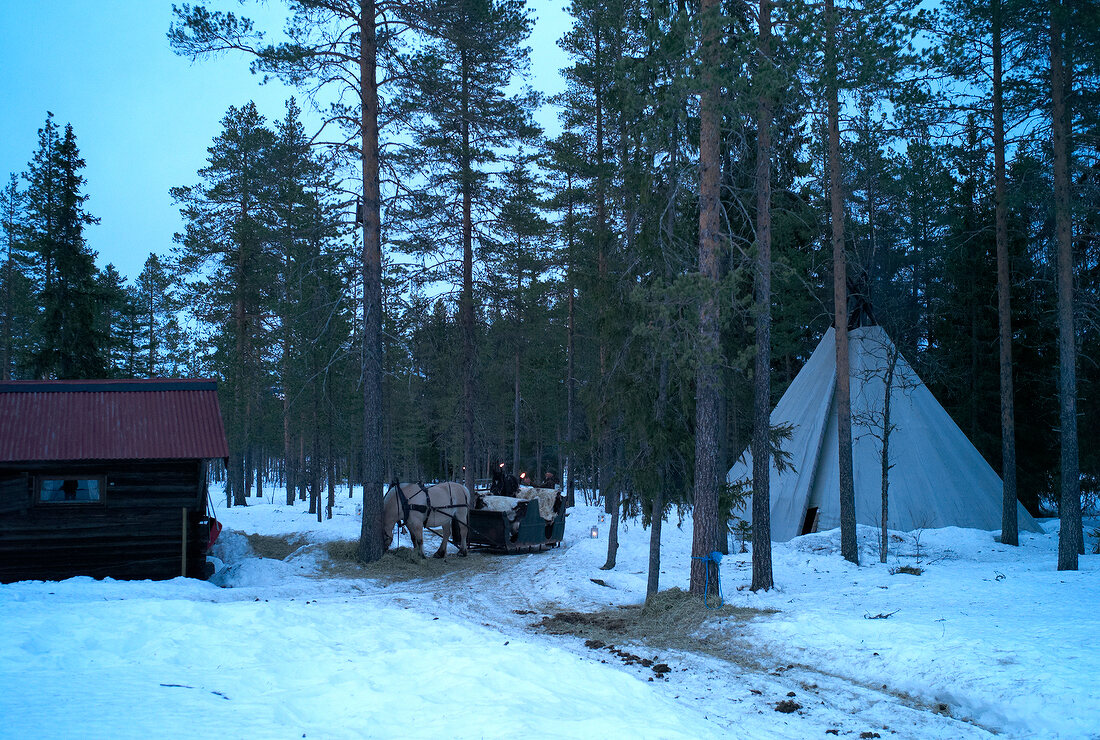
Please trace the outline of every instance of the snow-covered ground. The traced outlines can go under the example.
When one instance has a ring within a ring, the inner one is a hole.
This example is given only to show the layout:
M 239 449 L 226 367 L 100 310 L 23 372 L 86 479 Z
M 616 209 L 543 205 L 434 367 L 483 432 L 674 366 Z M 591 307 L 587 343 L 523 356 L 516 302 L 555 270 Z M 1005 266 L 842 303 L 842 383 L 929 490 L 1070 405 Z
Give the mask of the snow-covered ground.
M 827 737 L 974 738 L 996 734 L 1016 738 L 1100 738 L 1100 556 L 1085 555 L 1077 572 L 1056 571 L 1057 522 L 1046 522 L 1047 535 L 1023 534 L 1020 548 L 1001 547 L 990 532 L 951 529 L 895 534 L 890 563 L 878 564 L 875 530 L 861 528 L 861 567 L 841 560 L 837 531 L 807 536 L 772 548 L 777 590 L 754 594 L 747 589 L 751 568 L 748 555 L 730 555 L 721 566 L 726 604 L 763 611 L 723 611 L 677 645 L 650 646 L 624 638 L 615 648 L 670 667 L 664 678 L 578 636 L 550 634 L 534 625 L 548 615 L 623 607 L 644 601 L 649 532 L 630 520 L 621 529 L 617 568 L 604 572 L 607 526 L 593 507 L 571 510 L 562 548 L 534 555 L 449 557 L 445 562 L 404 560 L 404 577 L 370 577 L 332 562 L 323 543 L 358 537 L 357 502 L 343 492 L 334 519 L 319 523 L 299 505 L 260 503 L 217 512 L 227 527 L 217 547 L 221 568 L 214 580 L 25 582 L 0 586 L 0 738 L 344 737 L 503 738 L 507 737 L 786 738 Z M 686 587 L 692 522 L 666 523 L 662 540 L 662 588 Z M 284 559 L 256 557 L 246 534 L 289 535 L 300 545 Z M 921 576 L 889 573 L 900 564 L 920 565 Z

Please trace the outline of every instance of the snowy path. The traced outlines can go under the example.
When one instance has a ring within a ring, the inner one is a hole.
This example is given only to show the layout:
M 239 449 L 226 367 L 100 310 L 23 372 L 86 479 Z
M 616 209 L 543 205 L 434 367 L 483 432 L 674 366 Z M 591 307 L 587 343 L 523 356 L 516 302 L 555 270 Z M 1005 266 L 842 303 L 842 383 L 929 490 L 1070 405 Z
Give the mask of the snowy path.
M 953 718 L 932 705 L 892 691 L 886 685 L 869 686 L 808 666 L 759 659 L 746 633 L 728 632 L 724 657 L 681 650 L 669 652 L 627 640 L 617 646 L 642 656 L 658 655 L 673 668 L 666 681 L 652 683 L 657 694 L 694 708 L 729 733 L 746 733 L 747 737 L 803 738 L 822 737 L 832 729 L 840 735 L 874 731 L 894 737 L 991 738 L 990 731 Z M 561 610 L 566 603 L 569 610 L 597 610 L 621 602 L 622 594 L 608 594 L 606 586 L 584 587 L 585 596 L 564 601 L 558 589 L 576 589 L 576 577 L 559 581 L 549 574 L 576 573 L 573 553 L 556 549 L 533 557 L 476 556 L 493 558 L 489 570 L 460 571 L 442 579 L 388 587 L 389 599 L 444 619 L 459 616 L 523 639 L 537 639 L 567 650 L 585 660 L 606 662 L 644 682 L 653 674 L 646 668 L 624 666 L 604 651 L 587 648 L 582 638 L 546 635 L 533 627 L 543 616 Z M 796 714 L 776 713 L 776 703 L 792 698 L 803 706 Z M 595 571 L 602 581 L 613 577 L 605 571 Z

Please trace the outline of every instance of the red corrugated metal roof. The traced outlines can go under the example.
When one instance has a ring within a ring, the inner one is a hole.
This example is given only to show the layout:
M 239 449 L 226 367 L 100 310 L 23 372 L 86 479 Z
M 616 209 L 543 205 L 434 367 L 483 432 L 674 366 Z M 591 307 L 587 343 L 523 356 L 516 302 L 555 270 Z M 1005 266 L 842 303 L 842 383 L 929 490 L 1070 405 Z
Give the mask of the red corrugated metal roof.
M 227 458 L 228 449 L 214 380 L 151 380 L 98 380 L 18 381 L 0 383 L 0 462 L 56 460 L 176 459 Z

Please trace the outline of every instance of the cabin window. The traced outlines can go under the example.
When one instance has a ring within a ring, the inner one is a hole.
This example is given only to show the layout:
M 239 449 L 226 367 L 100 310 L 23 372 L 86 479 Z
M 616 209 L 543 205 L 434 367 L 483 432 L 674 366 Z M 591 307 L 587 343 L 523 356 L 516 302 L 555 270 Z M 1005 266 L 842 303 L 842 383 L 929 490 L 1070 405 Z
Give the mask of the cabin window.
M 102 501 L 104 486 L 103 478 L 84 475 L 78 476 L 52 476 L 40 478 L 38 488 L 38 502 L 43 504 L 64 503 L 96 503 Z

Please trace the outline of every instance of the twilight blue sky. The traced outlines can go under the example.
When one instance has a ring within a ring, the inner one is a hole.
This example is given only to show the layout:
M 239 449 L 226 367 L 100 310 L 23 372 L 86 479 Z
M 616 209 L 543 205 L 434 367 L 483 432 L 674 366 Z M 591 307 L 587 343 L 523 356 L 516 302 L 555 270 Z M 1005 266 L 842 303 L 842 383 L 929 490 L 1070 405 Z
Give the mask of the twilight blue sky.
M 86 167 L 86 209 L 102 222 L 86 229 L 86 238 L 101 267 L 111 261 L 129 280 L 136 277 L 150 251 L 167 254 L 181 221 L 167 191 L 173 186 L 194 184 L 227 107 L 253 100 L 269 120 L 283 116 L 283 101 L 295 92 L 274 81 L 264 85 L 248 72 L 246 58 L 234 54 L 193 64 L 171 52 L 165 37 L 171 17 L 171 0 L 0 0 L 0 186 L 6 185 L 10 173 L 23 173 L 37 145 L 37 132 L 51 110 L 59 127 L 72 122 Z M 533 86 L 546 93 L 558 92 L 562 85 L 558 71 L 567 61 L 555 43 L 569 25 L 563 0 L 528 0 L 538 20 L 531 42 Z M 275 30 L 282 27 L 279 2 L 243 6 L 225 1 L 208 3 L 256 18 L 258 27 Z M 545 126 L 553 126 L 555 112 L 545 109 L 539 117 Z

